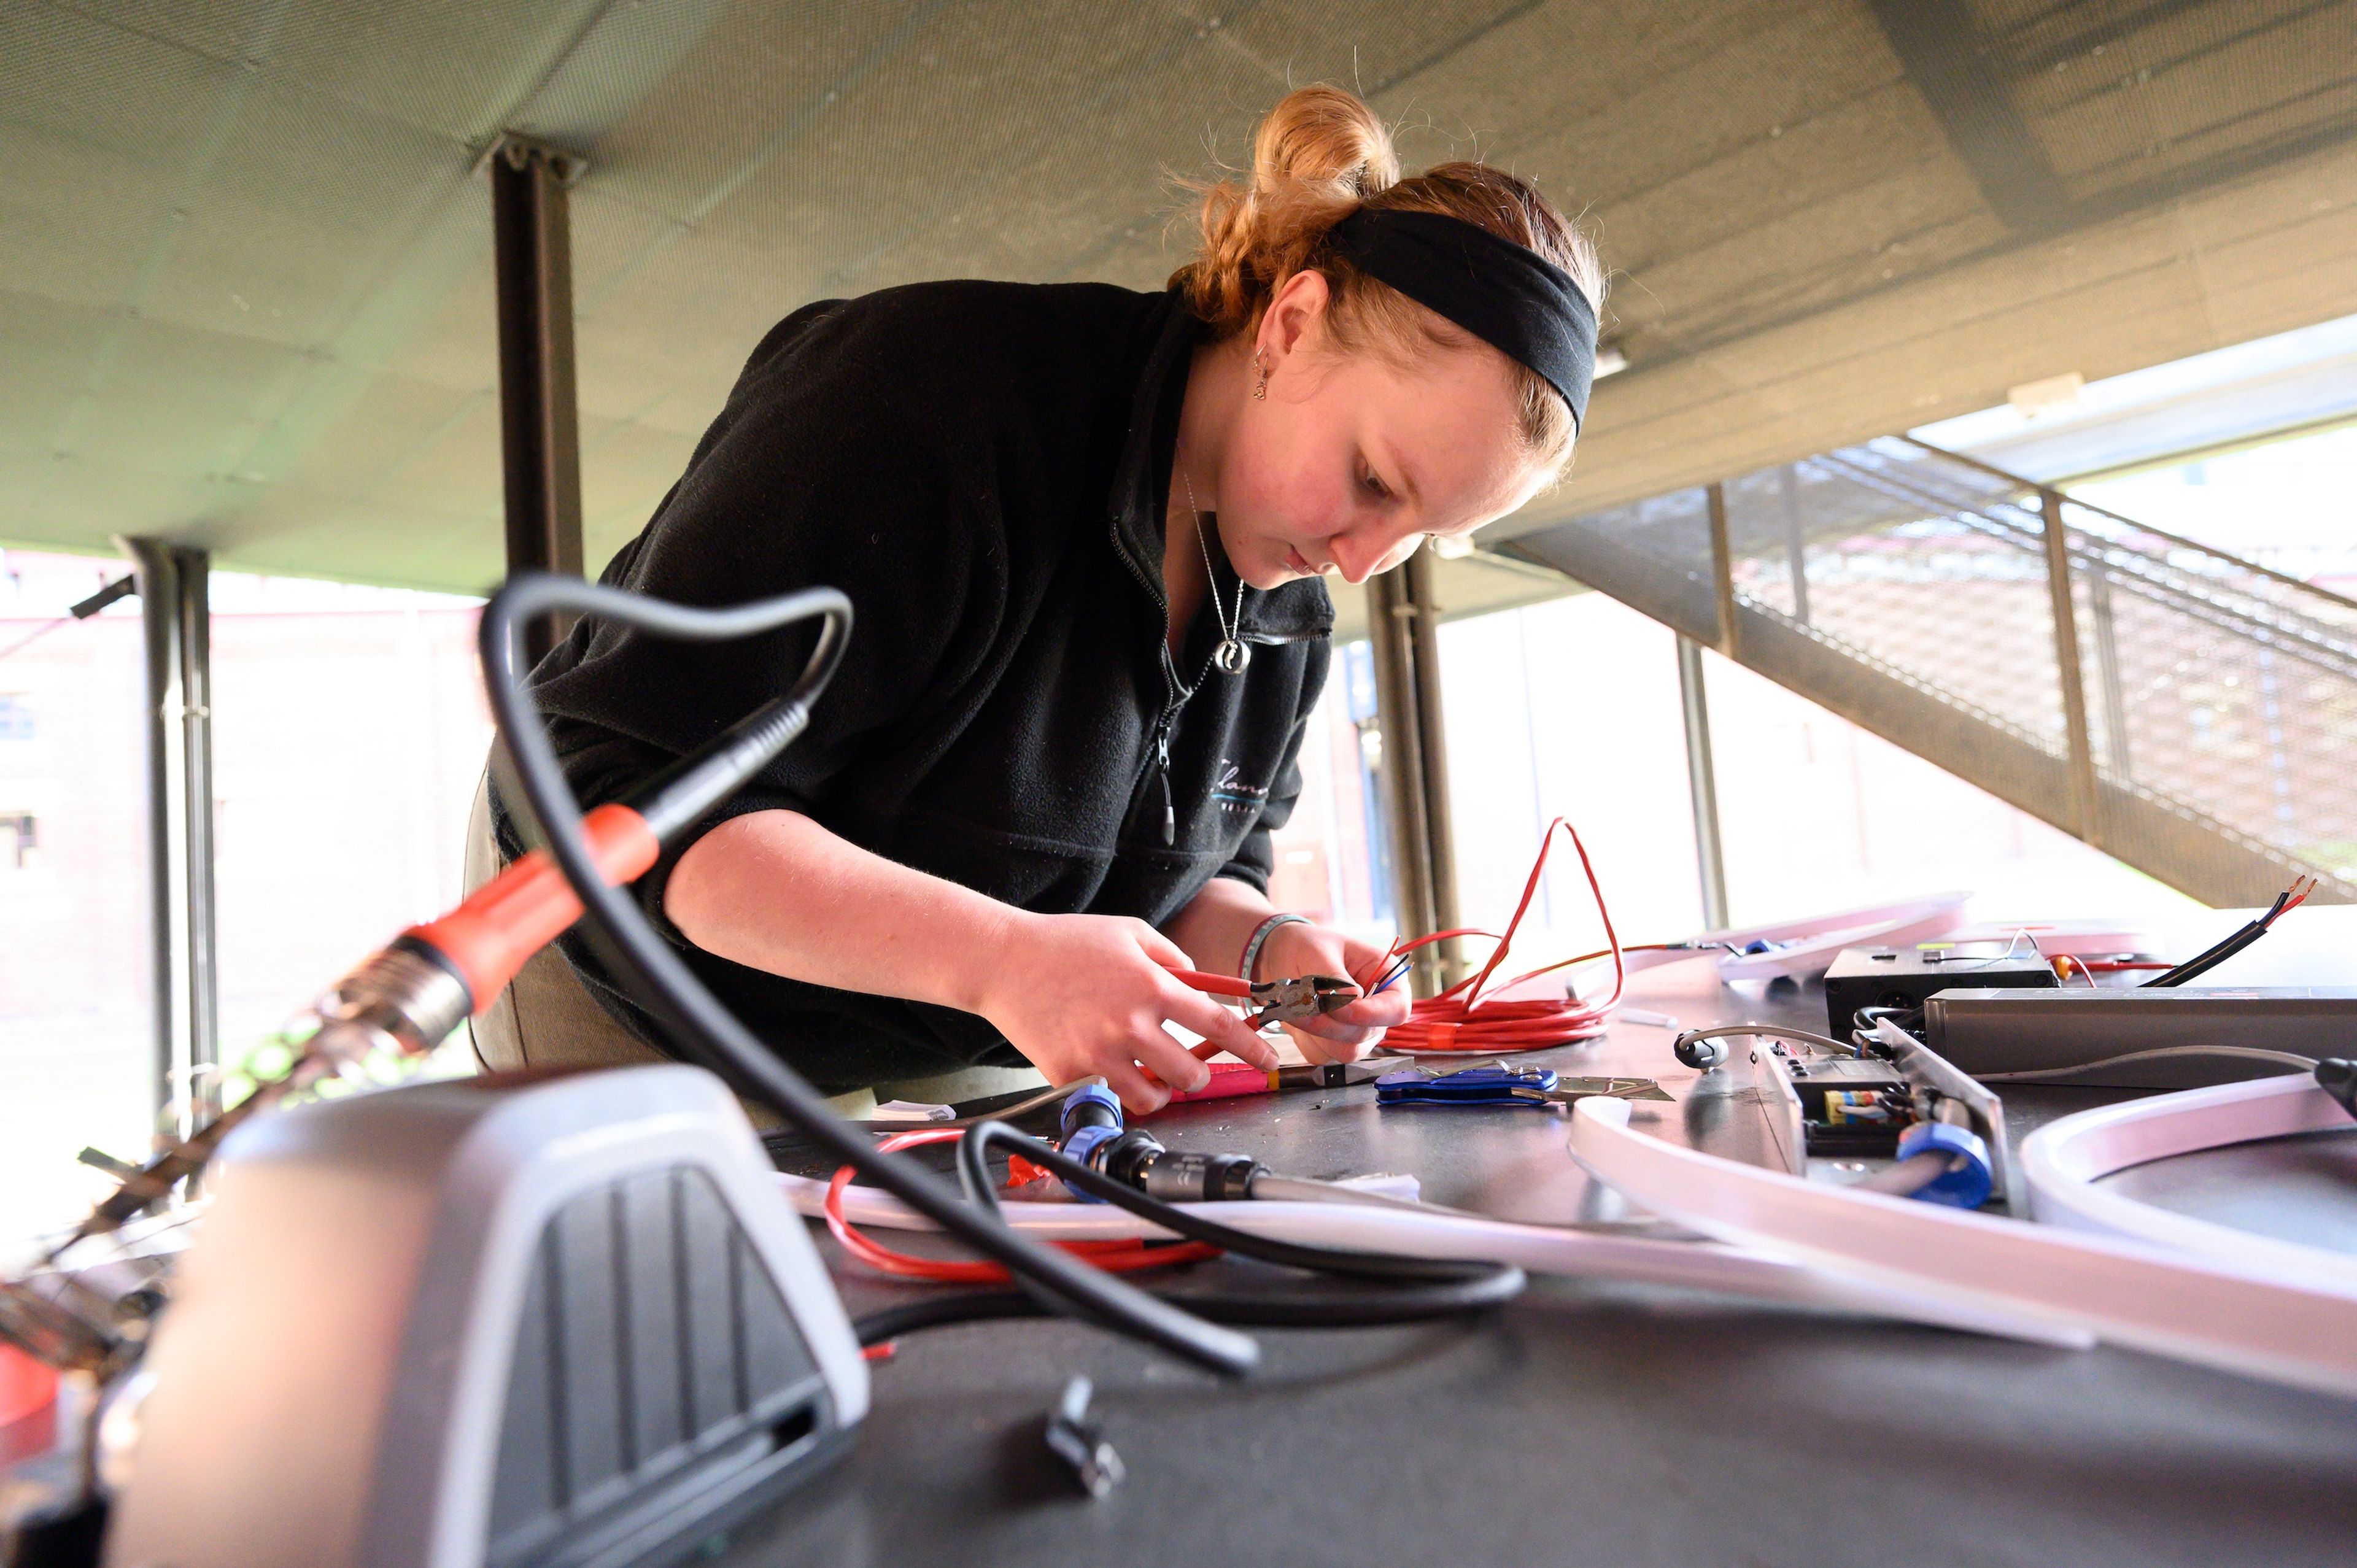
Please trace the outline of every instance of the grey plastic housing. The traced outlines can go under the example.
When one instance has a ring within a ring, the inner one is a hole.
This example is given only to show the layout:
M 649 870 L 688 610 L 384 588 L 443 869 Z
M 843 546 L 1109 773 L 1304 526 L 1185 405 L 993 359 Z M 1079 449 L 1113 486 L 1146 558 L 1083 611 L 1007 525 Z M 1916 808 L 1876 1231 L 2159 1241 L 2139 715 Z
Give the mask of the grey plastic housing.
M 438 1568 L 481 1563 L 617 1564 L 678 1561 L 839 1452 L 868 1405 L 868 1379 L 848 1321 L 802 1223 L 778 1197 L 758 1140 L 731 1094 L 702 1069 L 666 1065 L 555 1077 L 457 1080 L 350 1096 L 262 1117 L 227 1139 L 208 1176 L 212 1197 L 145 1364 L 155 1378 L 105 1549 L 112 1568 L 251 1568 L 258 1564 Z
M 1972 1076 L 2070 1069 L 2044 1081 L 2128 1089 L 2179 1090 L 2272 1076 L 2296 1069 L 2289 1064 L 2228 1056 L 2175 1055 L 2098 1068 L 2087 1064 L 2169 1047 L 2228 1047 L 2282 1051 L 2318 1058 L 2357 1053 L 2357 990 L 2337 988 L 2191 987 L 2036 991 L 1964 989 L 1943 992 L 1925 1003 L 1925 1044 L 1959 1069 Z

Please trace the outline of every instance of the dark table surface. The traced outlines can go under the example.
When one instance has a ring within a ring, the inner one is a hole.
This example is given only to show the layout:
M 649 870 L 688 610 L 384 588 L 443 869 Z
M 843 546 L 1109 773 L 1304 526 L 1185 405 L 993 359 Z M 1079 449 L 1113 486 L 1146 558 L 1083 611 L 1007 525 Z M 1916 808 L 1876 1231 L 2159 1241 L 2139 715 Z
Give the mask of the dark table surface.
M 2357 1551 L 2357 1406 L 2107 1348 L 2079 1353 L 1675 1291 L 1539 1278 L 1518 1302 L 1479 1320 L 1392 1330 L 1261 1332 L 1265 1369 L 1232 1384 L 1087 1328 L 1059 1322 L 992 1323 L 912 1335 L 874 1372 L 875 1404 L 848 1458 L 735 1540 L 726 1563 L 2175 1563 L 2348 1562 Z M 1174 1146 L 1243 1151 L 1293 1175 L 1414 1172 L 1429 1199 L 1523 1220 L 1559 1221 L 1610 1210 L 1567 1157 L 1561 1118 L 1528 1112 L 1379 1112 L 1365 1088 L 1181 1107 L 1155 1122 Z M 2139 1197 L 2233 1225 L 2357 1249 L 2357 1137 L 2329 1135 L 2172 1160 L 2115 1177 Z M 1637 1108 L 1637 1126 L 1718 1155 L 1773 1164 L 1745 1056 L 1706 1079 L 1674 1064 L 1666 1030 L 1621 1023 L 1601 1041 L 1537 1058 L 1567 1071 L 1650 1075 L 1678 1102 Z M 1695 1025 L 1750 1019 L 1824 1028 L 1818 987 L 1723 987 L 1706 961 L 1648 972 L 1631 984 L 1633 1004 Z M 2341 982 L 2357 910 L 2300 910 L 2214 980 L 2255 984 Z M 1092 1503 L 1062 1479 L 1039 1439 L 1043 1412 L 1072 1373 L 1094 1380 L 1095 1414 L 1127 1464 L 1127 1484 Z M 2118 1095 L 2050 1088 L 2007 1096 L 2013 1133 Z M 845 1261 L 823 1240 L 855 1316 L 912 1294 Z M 2225 912 L 2169 927 L 2167 952 L 2188 952 L 2240 922 Z M 1254 1265 L 1204 1264 L 1187 1282 L 1249 1286 Z

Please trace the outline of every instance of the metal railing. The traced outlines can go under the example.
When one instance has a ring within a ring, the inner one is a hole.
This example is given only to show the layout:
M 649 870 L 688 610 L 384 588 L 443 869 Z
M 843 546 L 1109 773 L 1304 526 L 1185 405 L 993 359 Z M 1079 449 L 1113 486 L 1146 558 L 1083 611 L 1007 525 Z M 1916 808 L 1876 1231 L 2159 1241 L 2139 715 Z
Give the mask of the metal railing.
M 2357 901 L 2357 602 L 1910 438 L 1889 437 L 1555 525 L 1504 546 L 1609 593 L 2148 872 L 2214 903 L 2265 902 L 2297 870 L 2326 877 L 2320 896 Z

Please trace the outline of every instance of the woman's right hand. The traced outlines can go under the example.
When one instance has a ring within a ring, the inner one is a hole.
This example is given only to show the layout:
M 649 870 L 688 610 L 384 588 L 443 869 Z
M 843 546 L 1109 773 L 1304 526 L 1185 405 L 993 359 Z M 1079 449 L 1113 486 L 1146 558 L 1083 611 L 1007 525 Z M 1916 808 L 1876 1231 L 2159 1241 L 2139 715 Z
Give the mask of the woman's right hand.
M 1211 1076 L 1200 1057 L 1222 1049 L 1264 1069 L 1277 1066 L 1276 1050 L 1227 1007 L 1180 982 L 1166 966 L 1192 967 L 1185 952 L 1144 920 L 1080 914 L 1041 915 L 1016 911 L 1006 940 L 994 950 L 977 1009 L 1054 1085 L 1101 1074 L 1131 1113 L 1146 1114 L 1168 1103 L 1172 1090 L 1200 1090 Z M 1206 1044 L 1191 1051 L 1163 1028 L 1166 1019 L 1204 1036 Z

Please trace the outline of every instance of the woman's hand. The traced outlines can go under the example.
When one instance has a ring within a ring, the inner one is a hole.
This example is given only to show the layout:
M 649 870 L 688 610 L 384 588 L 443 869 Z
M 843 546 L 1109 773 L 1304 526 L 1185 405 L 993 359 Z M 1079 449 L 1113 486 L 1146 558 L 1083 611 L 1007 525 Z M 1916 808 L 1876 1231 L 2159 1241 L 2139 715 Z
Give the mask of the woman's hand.
M 1335 929 L 1308 923 L 1288 922 L 1271 930 L 1254 962 L 1261 979 L 1290 978 L 1317 973 L 1336 975 L 1361 983 L 1374 978 L 1384 956 L 1383 950 Z M 1336 1012 L 1285 1026 L 1310 1063 L 1354 1060 L 1382 1037 L 1386 1028 L 1407 1021 L 1412 1002 L 1405 983 L 1377 995 L 1364 997 Z
M 1055 1085 L 1102 1074 L 1130 1112 L 1143 1114 L 1167 1104 L 1172 1089 L 1200 1090 L 1211 1074 L 1200 1058 L 1222 1049 L 1263 1069 L 1276 1066 L 1275 1051 L 1226 1006 L 1178 981 L 1165 965 L 1193 968 L 1184 951 L 1148 924 L 1134 918 L 1084 915 L 1039 915 L 1015 911 L 1006 941 L 996 950 L 977 1010 Z M 1162 1027 L 1167 1019 L 1205 1037 L 1193 1053 Z

